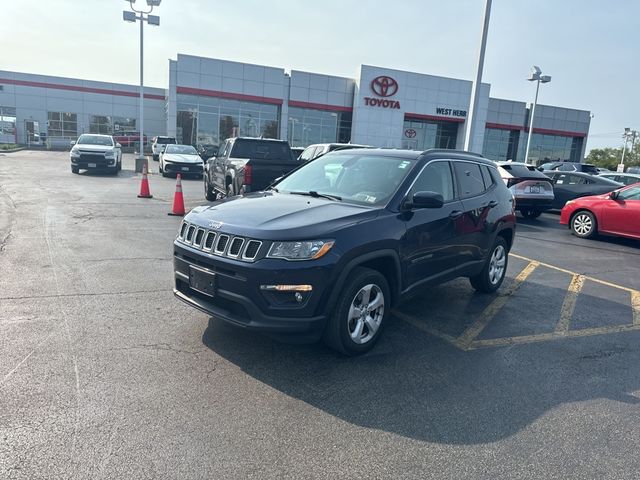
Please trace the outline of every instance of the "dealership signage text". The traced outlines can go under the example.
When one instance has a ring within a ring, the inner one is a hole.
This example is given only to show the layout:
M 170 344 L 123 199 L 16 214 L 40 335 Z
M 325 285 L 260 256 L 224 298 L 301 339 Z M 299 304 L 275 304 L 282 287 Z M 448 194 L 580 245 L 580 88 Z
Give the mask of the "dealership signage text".
M 376 106 L 384 108 L 400 109 L 400 105 L 399 101 L 394 100 L 382 99 L 370 97 L 364 97 L 365 105 L 370 106 Z
M 466 117 L 467 115 L 467 111 L 465 110 L 458 110 L 449 108 L 437 107 L 436 109 L 436 113 L 440 115 L 445 115 L 459 117 Z

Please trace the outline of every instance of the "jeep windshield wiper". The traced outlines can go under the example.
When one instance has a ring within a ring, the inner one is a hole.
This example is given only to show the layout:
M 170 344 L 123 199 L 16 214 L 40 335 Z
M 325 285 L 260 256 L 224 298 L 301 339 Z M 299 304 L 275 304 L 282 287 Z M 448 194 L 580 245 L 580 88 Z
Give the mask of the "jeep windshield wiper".
M 334 195 L 322 193 L 320 193 L 316 191 L 310 191 L 306 192 L 300 191 L 293 191 L 289 193 L 295 195 L 301 195 L 310 196 L 316 198 L 325 198 L 331 200 L 338 201 L 342 201 L 342 197 Z

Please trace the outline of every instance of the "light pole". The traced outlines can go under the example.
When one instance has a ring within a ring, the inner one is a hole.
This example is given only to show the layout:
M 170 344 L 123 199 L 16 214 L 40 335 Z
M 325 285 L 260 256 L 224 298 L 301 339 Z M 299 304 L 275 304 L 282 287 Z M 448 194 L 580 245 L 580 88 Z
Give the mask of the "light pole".
M 473 89 L 470 103 L 469 114 L 466 123 L 464 150 L 470 151 L 475 133 L 475 129 L 474 125 L 481 86 L 484 61 L 490 16 L 490 13 L 492 0 L 485 0 L 485 7 L 483 23 L 483 27 L 478 58 L 478 62 L 475 82 L 473 84 Z
M 624 167 L 625 155 L 629 139 L 633 140 L 632 141 L 632 145 L 630 154 L 632 154 L 635 146 L 636 139 L 639 134 L 639 132 L 628 127 L 625 127 L 623 135 L 624 141 L 621 162 L 618 166 L 618 172 L 624 172 Z
M 135 0 L 125 0 L 129 4 L 132 11 L 123 11 L 123 19 L 128 22 L 133 22 L 140 21 L 140 83 L 139 92 L 140 144 L 139 156 L 136 158 L 135 167 L 135 172 L 142 172 L 143 166 L 148 162 L 144 154 L 144 106 L 143 101 L 144 97 L 143 70 L 143 26 L 145 21 L 151 25 L 159 26 L 160 22 L 160 16 L 150 15 L 154 7 L 160 6 L 161 0 L 145 0 L 149 10 L 139 10 L 134 7 Z
M 547 83 L 551 81 L 551 76 L 546 75 L 542 75 L 541 69 L 537 66 L 533 66 L 530 75 L 527 79 L 529 81 L 536 81 L 536 92 L 534 101 L 531 112 L 529 126 L 526 149 L 525 154 L 524 163 L 529 163 L 528 160 L 531 140 L 532 134 L 533 123 L 538 97 L 540 83 Z

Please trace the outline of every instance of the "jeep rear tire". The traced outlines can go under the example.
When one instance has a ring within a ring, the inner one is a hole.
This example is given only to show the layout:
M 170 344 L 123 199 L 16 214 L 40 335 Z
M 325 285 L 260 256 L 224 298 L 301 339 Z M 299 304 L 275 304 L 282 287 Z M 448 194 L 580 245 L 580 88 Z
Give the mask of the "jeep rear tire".
M 482 293 L 493 293 L 500 287 L 504 280 L 508 263 L 508 256 L 509 252 L 507 244 L 505 240 L 502 236 L 498 236 L 495 241 L 491 249 L 485 264 L 481 272 L 477 275 L 470 277 L 470 281 L 473 288 Z
M 328 320 L 323 339 L 328 346 L 346 355 L 350 356 L 363 354 L 370 350 L 378 340 L 388 317 L 391 306 L 391 295 L 387 280 L 378 271 L 367 268 L 357 267 L 347 278 L 338 299 L 334 313 Z

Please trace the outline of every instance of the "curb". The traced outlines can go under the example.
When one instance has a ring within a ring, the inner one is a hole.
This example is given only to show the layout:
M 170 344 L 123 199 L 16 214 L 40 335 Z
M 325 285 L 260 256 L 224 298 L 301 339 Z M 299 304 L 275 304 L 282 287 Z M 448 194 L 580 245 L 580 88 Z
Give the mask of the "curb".
M 14 149 L 10 149 L 4 150 L 0 149 L 0 153 L 13 153 L 28 149 L 25 147 L 19 147 Z

